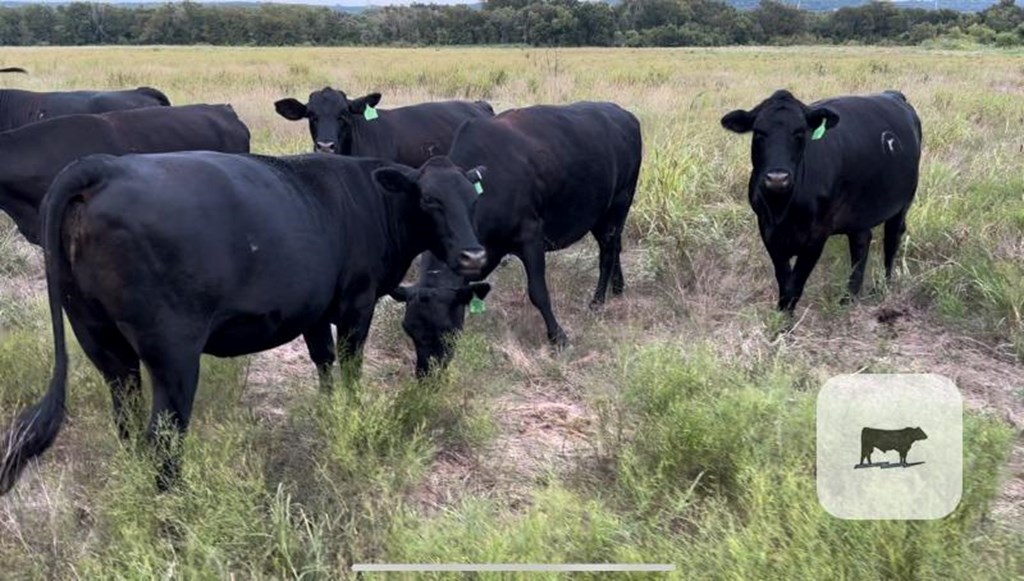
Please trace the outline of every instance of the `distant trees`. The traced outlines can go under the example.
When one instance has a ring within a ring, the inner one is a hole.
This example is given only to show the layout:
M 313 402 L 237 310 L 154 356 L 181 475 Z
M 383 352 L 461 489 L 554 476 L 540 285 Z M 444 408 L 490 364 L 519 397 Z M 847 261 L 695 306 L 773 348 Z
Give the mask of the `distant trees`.
M 522 44 L 542 46 L 700 46 L 808 43 L 917 44 L 943 38 L 1003 46 L 1024 46 L 1024 9 L 1011 0 L 1002 0 L 979 13 L 897 8 L 893 3 L 876 1 L 831 12 L 807 12 L 784 0 L 762 0 L 753 10 L 740 10 L 722 0 L 625 0 L 614 6 L 602 1 L 562 0 L 485 0 L 484 7 L 419 5 L 374 9 L 355 15 L 324 7 L 276 4 L 244 5 L 201 4 L 189 1 L 164 5 L 135 7 L 77 2 L 60 5 L 25 5 L 0 7 L 0 45 L 195 44 L 272 46 L 279 45 L 413 45 Z

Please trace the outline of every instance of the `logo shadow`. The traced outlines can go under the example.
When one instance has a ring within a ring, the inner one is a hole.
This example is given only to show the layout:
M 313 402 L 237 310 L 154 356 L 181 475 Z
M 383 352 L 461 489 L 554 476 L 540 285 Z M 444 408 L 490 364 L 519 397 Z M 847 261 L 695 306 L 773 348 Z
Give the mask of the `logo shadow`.
M 904 464 L 897 462 L 889 462 L 885 462 L 858 464 L 853 467 L 854 469 L 875 468 L 887 469 L 896 468 L 909 468 L 926 463 L 924 461 L 912 462 L 908 462 Z

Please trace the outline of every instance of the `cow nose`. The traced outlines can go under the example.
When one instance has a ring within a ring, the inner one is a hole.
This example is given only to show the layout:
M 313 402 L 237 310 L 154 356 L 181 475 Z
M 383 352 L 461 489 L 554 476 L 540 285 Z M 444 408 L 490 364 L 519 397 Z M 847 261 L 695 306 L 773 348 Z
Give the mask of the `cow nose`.
M 766 174 L 764 182 L 767 188 L 773 190 L 781 190 L 789 188 L 791 184 L 791 174 L 786 171 L 771 171 Z
M 484 266 L 486 259 L 486 251 L 481 249 L 482 250 L 470 250 L 462 251 L 459 257 L 459 264 L 463 269 L 477 271 L 481 270 Z
M 333 153 L 334 151 L 335 141 L 316 141 L 316 148 L 318 152 Z

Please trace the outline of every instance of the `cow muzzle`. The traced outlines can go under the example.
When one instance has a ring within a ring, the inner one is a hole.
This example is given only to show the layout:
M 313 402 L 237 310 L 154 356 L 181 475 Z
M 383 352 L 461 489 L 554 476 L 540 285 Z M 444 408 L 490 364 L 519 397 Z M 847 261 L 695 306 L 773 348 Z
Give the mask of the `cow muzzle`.
M 316 141 L 316 152 L 325 153 L 336 153 L 336 142 L 332 141 Z
M 791 173 L 783 170 L 775 170 L 766 173 L 763 184 L 764 188 L 773 192 L 784 192 L 789 190 L 793 185 Z
M 464 276 L 471 276 L 480 273 L 486 264 L 486 251 L 482 249 L 477 250 L 465 250 L 461 252 L 458 258 L 458 264 L 460 273 Z

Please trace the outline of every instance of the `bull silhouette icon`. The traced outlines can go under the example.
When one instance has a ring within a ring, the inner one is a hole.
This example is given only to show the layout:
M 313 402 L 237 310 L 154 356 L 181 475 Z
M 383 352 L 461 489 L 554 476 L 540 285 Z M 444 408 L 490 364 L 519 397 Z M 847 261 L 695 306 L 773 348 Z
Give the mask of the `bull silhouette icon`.
M 888 430 L 865 427 L 861 432 L 861 454 L 860 461 L 854 468 L 880 467 L 882 468 L 909 467 L 925 463 L 923 461 L 908 463 L 907 456 L 910 449 L 916 441 L 928 439 L 926 433 L 919 427 L 908 427 L 897 430 Z M 883 462 L 877 464 L 871 463 L 871 456 L 875 448 L 884 453 L 893 450 L 897 451 L 900 459 L 898 464 Z

